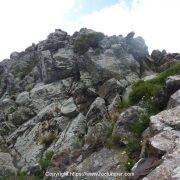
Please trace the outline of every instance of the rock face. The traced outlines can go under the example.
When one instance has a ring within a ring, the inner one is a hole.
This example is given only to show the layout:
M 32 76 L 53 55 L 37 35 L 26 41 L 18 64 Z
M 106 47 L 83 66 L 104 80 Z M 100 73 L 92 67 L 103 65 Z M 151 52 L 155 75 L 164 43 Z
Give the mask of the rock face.
M 139 118 L 145 114 L 145 113 L 144 109 L 141 108 L 137 106 L 133 106 L 129 108 L 122 113 L 120 115 L 117 121 L 113 130 L 113 135 L 118 137 L 120 138 L 122 142 L 126 143 L 127 139 L 133 137 L 133 135 L 131 131 L 130 132 L 130 127 L 133 123 L 138 122 Z
M 15 176 L 17 174 L 17 170 L 14 166 L 13 163 L 13 159 L 10 154 L 6 153 L 0 153 L 0 177 L 1 179 L 6 178 L 11 176 Z
M 172 95 L 171 96 L 169 100 L 167 108 L 172 108 L 177 106 L 180 105 L 180 90 L 179 90 Z
M 151 150 L 150 156 L 156 156 L 153 163 L 146 165 L 147 164 L 149 160 L 143 159 L 138 163 L 134 166 L 133 171 L 135 173 L 135 177 L 141 177 L 146 175 L 148 175 L 142 179 L 147 180 L 160 179 L 164 180 L 165 179 L 175 179 L 179 177 L 180 157 L 179 158 L 180 146 L 180 130 L 179 132 L 180 124 L 180 108 L 179 104 L 175 105 L 174 103 L 174 108 L 163 111 L 156 115 L 151 117 L 150 120 L 149 134 L 149 138 L 147 139 L 149 146 L 148 148 Z M 142 162 L 144 163 L 143 166 L 147 166 L 145 171 L 144 167 L 140 167 Z M 162 157 L 161 161 L 157 159 L 157 157 L 161 157 L 162 155 Z M 179 93 L 177 91 L 175 94 Z M 170 98 L 170 102 L 172 101 Z
M 122 35 L 109 37 L 89 29 L 84 28 L 70 36 L 59 28 L 49 35 L 46 40 L 41 41 L 37 44 L 33 44 L 22 52 L 13 52 L 10 56 L 10 58 L 0 62 L 0 179 L 8 177 L 12 179 L 21 179 L 21 173 L 25 171 L 28 175 L 43 178 L 45 172 L 65 171 L 80 172 L 117 172 L 124 173 L 127 169 L 128 155 L 124 149 L 127 145 L 126 137 L 132 139 L 136 138 L 136 134 L 131 132 L 130 127 L 133 124 L 139 122 L 141 117 L 145 114 L 145 110 L 137 105 L 132 106 L 120 113 L 118 105 L 128 99 L 129 92 L 132 91 L 133 83 L 139 80 L 150 72 L 156 69 L 156 73 L 167 68 L 166 63 L 173 59 L 173 63 L 180 59 L 178 54 L 167 54 L 166 52 L 154 51 L 150 57 L 148 53 L 148 49 L 144 41 L 141 37 L 134 37 L 135 33 L 131 32 L 125 38 Z M 171 76 L 167 80 L 164 90 L 157 98 L 162 103 L 168 103 L 168 110 L 164 111 L 156 116 L 151 117 L 150 131 L 154 134 L 148 139 L 149 145 L 158 156 L 164 155 L 164 162 L 158 167 L 163 168 L 169 163 L 173 165 L 167 171 L 168 176 L 174 177 L 178 176 L 178 169 L 179 161 L 177 158 L 179 149 L 179 91 L 180 87 L 179 80 L 179 76 Z M 154 161 L 160 157 L 151 157 L 138 163 L 147 165 L 152 164 L 150 168 L 151 172 L 147 177 L 152 179 L 159 173 L 154 169 L 157 165 Z M 107 141 L 114 136 L 119 138 L 121 146 L 114 146 L 110 149 Z M 149 80 L 155 77 L 151 74 L 143 80 Z M 115 177 L 103 177 L 100 179 L 116 179 Z M 143 170 L 143 175 L 147 175 L 149 171 Z M 87 178 L 84 179 L 99 179 L 101 178 L 97 177 Z M 134 172 L 142 172 L 142 165 L 140 169 Z M 171 154 L 173 158 L 169 158 Z
M 164 49 L 162 52 L 158 50 L 153 50 L 151 54 L 151 57 L 149 59 L 154 66 L 155 71 L 160 72 L 161 72 L 167 69 L 176 63 L 179 62 L 180 58 L 179 59 L 180 55 L 180 54 L 176 53 L 167 53 Z

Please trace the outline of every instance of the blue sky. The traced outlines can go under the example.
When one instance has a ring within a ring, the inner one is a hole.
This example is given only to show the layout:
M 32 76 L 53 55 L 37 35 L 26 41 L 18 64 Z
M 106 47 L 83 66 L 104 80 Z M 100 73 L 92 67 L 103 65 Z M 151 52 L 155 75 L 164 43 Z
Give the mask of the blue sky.
M 74 20 L 79 18 L 79 16 L 80 16 L 92 13 L 100 10 L 104 8 L 107 8 L 114 5 L 119 3 L 120 2 L 124 2 L 130 10 L 133 0 L 77 0 L 76 3 L 75 7 L 73 8 L 71 12 L 68 16 L 70 18 Z
M 0 60 L 8 58 L 11 52 L 16 51 L 21 51 L 33 43 L 37 43 L 41 40 L 45 39 L 49 33 L 53 32 L 55 29 L 59 28 L 66 31 L 70 34 L 84 27 L 100 31 L 108 35 L 117 35 L 121 34 L 125 36 L 129 31 L 135 31 L 136 35 L 144 38 L 151 52 L 154 49 L 165 49 L 170 52 L 180 52 L 180 34 L 179 36 L 180 29 L 180 25 L 178 22 L 180 15 L 180 0 L 0 0 Z

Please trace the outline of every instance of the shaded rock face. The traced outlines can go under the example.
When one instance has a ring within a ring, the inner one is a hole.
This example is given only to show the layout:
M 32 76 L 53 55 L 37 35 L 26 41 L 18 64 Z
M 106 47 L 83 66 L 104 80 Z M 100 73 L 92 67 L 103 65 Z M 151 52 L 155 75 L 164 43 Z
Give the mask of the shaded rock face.
M 168 103 L 167 108 L 172 108 L 177 106 L 180 105 L 180 90 L 179 90 L 172 95 L 171 96 Z
M 176 63 L 179 62 L 180 58 L 179 59 L 180 55 L 179 53 L 167 53 L 164 49 L 162 52 L 158 50 L 153 50 L 151 54 L 151 56 L 149 60 L 151 61 L 154 66 L 154 70 L 158 72 L 161 72 L 167 69 Z
M 125 37 L 121 36 L 105 36 L 101 34 L 101 39 L 98 32 L 84 28 L 70 36 L 59 28 L 49 35 L 46 40 L 42 41 L 27 48 L 22 52 L 13 52 L 9 59 L 0 62 L 0 152 L 0 177 L 16 176 L 17 172 L 25 171 L 29 174 L 35 175 L 35 170 L 45 173 L 45 171 L 53 172 L 56 170 L 64 172 L 69 171 L 84 172 L 82 171 L 103 172 L 111 171 L 116 172 L 126 172 L 125 164 L 128 159 L 127 154 L 124 154 L 124 147 L 114 147 L 110 150 L 105 147 L 110 134 L 120 137 L 123 145 L 128 144 L 124 138 L 134 138 L 135 134 L 130 131 L 129 125 L 136 123 L 145 112 L 144 109 L 137 106 L 132 106 L 120 114 L 119 111 L 119 103 L 123 102 L 127 99 L 133 83 L 139 80 L 144 76 L 148 66 L 149 60 L 155 59 L 159 56 L 156 64 L 164 62 L 162 58 L 166 57 L 179 59 L 178 55 L 163 55 L 159 52 L 154 52 L 151 58 L 149 57 L 147 47 L 143 39 L 139 37 L 134 38 L 134 33 L 132 32 Z M 155 134 L 148 140 L 149 144 L 157 154 L 163 155 L 170 152 L 175 153 L 179 153 L 175 149 L 179 135 L 174 127 L 179 128 L 179 108 L 175 106 L 179 105 L 179 76 L 172 76 L 167 80 L 163 98 L 166 102 L 169 101 L 168 106 L 169 110 L 163 112 L 152 119 L 150 130 Z M 75 47 L 78 41 L 83 44 L 87 37 L 94 38 L 87 47 L 83 53 L 79 53 L 75 51 Z M 42 165 L 42 160 L 51 150 L 55 154 Z M 179 161 L 174 162 L 172 173 L 177 177 L 178 173 L 177 165 Z M 155 160 L 151 158 L 139 163 L 148 166 Z M 151 170 L 156 167 L 153 163 Z M 147 77 L 145 80 L 151 79 L 153 77 Z M 50 165 L 44 169 L 46 163 Z M 115 179 L 113 176 L 107 179 Z M 142 172 L 138 170 L 135 172 Z
M 157 103 L 160 107 L 165 107 L 166 109 L 166 105 L 169 107 L 171 107 L 171 104 L 170 103 L 168 104 L 169 99 L 171 96 L 172 95 L 179 89 L 180 89 L 180 76 L 178 75 L 174 76 L 171 76 L 167 78 L 164 88 L 160 90 L 160 92 L 156 95 L 156 99 Z M 171 99 L 173 102 L 173 95 Z M 174 96 L 177 96 L 177 92 L 176 95 Z

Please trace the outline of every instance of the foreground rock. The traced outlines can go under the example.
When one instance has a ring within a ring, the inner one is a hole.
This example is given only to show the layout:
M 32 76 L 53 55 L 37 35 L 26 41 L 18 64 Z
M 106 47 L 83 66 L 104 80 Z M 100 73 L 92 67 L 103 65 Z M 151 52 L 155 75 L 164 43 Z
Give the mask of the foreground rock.
M 179 90 L 172 95 L 171 96 L 168 103 L 167 108 L 169 108 L 169 109 L 177 106 L 180 105 L 180 90 Z
M 178 170 L 180 166 L 180 158 L 179 154 L 180 150 L 180 130 L 179 132 L 180 124 L 180 106 L 175 107 L 175 108 L 163 111 L 155 116 L 151 116 L 150 127 L 149 126 L 151 135 L 149 139 L 147 139 L 149 146 L 149 150 L 150 156 L 160 158 L 162 155 L 162 160 L 160 161 L 156 160 L 155 164 L 147 167 L 146 172 L 144 170 L 143 174 L 140 173 L 143 173 L 137 170 L 140 168 L 140 163 L 136 165 L 137 166 L 133 168 L 133 171 L 137 173 L 136 176 L 142 176 L 148 175 L 142 179 L 147 180 L 159 179 L 161 180 L 168 179 L 175 179 L 179 176 L 179 172 Z
M 10 177 L 15 176 L 17 175 L 17 170 L 14 166 L 13 163 L 13 159 L 10 154 L 6 153 L 2 153 L 1 151 L 0 156 L 0 179 L 2 179 L 12 176 Z

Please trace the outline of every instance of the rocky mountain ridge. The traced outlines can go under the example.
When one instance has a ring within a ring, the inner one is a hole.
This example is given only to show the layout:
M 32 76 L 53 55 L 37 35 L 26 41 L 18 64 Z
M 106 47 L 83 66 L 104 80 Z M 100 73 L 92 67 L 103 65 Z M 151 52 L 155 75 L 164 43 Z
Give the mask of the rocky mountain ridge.
M 44 173 L 63 172 L 125 172 L 130 171 L 136 174 L 132 178 L 154 179 L 160 176 L 165 179 L 178 177 L 180 162 L 178 158 L 179 146 L 179 109 L 180 69 L 179 64 L 180 54 L 176 53 L 169 54 L 164 51 L 154 50 L 150 56 L 147 47 L 142 37 L 134 37 L 134 32 L 129 33 L 125 38 L 121 35 L 108 37 L 99 32 L 84 28 L 70 36 L 59 28 L 49 35 L 47 39 L 31 46 L 21 53 L 13 52 L 8 59 L 0 62 L 0 160 L 0 179 L 9 178 L 17 178 L 47 179 Z M 115 179 L 115 177 L 83 177 L 87 179 Z M 80 177 L 64 177 L 64 179 L 81 179 Z M 164 168 L 168 163 L 172 163 L 170 167 Z M 62 177 L 52 177 L 52 179 L 63 179 Z

